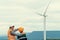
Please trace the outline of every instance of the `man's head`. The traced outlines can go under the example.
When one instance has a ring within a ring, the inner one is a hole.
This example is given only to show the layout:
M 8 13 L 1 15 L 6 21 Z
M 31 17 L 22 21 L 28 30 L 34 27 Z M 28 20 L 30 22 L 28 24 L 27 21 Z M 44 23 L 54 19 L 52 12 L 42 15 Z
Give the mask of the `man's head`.
M 12 29 L 11 25 L 9 28 L 10 29 Z
M 14 28 L 14 26 L 11 26 L 12 31 Z
M 23 33 L 24 29 L 25 28 L 21 27 L 17 29 L 19 30 L 18 31 L 21 33 Z

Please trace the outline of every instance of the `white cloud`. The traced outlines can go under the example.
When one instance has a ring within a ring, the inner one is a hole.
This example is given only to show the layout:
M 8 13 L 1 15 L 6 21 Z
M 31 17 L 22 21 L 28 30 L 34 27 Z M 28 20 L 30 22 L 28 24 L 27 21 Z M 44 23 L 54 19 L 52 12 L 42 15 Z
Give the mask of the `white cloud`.
M 0 5 L 0 21 L 1 19 L 0 23 L 0 27 L 1 25 L 0 30 L 1 34 L 5 32 L 6 34 L 6 32 L 9 26 L 11 25 L 15 25 L 16 27 L 16 28 L 20 26 L 21 25 L 23 25 L 25 27 L 25 31 L 28 32 L 34 31 L 38 30 L 36 31 L 40 30 L 38 31 L 43 30 L 44 26 L 43 25 L 43 17 L 36 14 L 35 11 L 41 13 L 43 13 L 43 9 L 47 6 L 48 0 L 5 0 L 3 3 L 3 0 L 0 0 L 0 3 L 3 5 Z M 48 15 L 47 18 L 47 30 L 59 30 L 60 29 L 59 25 L 60 27 L 59 23 L 60 25 L 60 17 L 59 19 L 60 15 L 60 10 L 59 12 L 60 8 L 60 5 L 59 7 L 60 1 L 60 0 L 53 0 L 50 5 L 48 9 L 47 14 Z M 5 29 L 6 29 L 6 30 L 2 30 Z M 5 31 L 3 32 L 1 31 Z
M 52 0 L 52 1 L 48 8 L 48 13 L 53 13 L 51 14 L 55 13 L 58 13 L 60 9 L 60 5 L 58 4 L 60 4 L 60 0 Z

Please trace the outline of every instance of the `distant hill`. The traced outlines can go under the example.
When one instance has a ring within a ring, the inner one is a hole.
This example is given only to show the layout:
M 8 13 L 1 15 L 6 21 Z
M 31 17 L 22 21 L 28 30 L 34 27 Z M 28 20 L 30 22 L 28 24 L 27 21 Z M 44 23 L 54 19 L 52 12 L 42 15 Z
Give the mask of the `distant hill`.
M 7 40 L 7 36 L 0 36 L 0 40 Z
M 29 34 L 31 35 L 27 35 L 28 40 L 39 40 L 43 39 L 43 32 L 41 31 L 35 31 L 33 32 Z
M 43 32 L 44 33 L 43 31 L 32 31 L 34 32 L 30 33 L 30 35 L 27 35 L 28 39 L 29 40 L 43 40 L 44 36 Z M 47 31 L 46 33 L 47 39 L 60 39 L 60 31 Z
M 44 37 L 43 32 L 44 31 L 34 31 L 31 33 L 27 33 L 27 36 L 28 40 L 43 40 L 43 35 Z M 60 31 L 47 31 L 47 39 L 59 39 L 60 40 Z M 0 36 L 0 40 L 7 40 L 7 36 Z
M 47 38 L 60 38 L 60 31 L 47 31 L 47 32 L 46 35 L 47 33 Z

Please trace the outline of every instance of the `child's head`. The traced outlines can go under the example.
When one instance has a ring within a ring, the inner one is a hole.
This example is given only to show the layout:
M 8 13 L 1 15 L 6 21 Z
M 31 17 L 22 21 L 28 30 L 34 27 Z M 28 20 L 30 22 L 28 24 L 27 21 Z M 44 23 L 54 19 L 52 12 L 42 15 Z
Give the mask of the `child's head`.
M 19 27 L 18 30 L 20 33 L 23 33 L 24 29 L 23 27 Z

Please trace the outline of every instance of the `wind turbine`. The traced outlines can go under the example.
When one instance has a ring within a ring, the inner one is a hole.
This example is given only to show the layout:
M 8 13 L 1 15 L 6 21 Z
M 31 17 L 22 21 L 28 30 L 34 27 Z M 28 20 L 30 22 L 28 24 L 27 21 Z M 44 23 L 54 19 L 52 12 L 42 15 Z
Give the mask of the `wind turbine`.
M 46 40 L 46 17 L 47 17 L 46 13 L 50 3 L 51 3 L 51 0 L 50 0 L 44 12 L 44 14 L 41 14 L 36 12 L 37 14 L 44 17 L 44 23 L 43 21 L 44 25 L 44 40 Z

